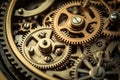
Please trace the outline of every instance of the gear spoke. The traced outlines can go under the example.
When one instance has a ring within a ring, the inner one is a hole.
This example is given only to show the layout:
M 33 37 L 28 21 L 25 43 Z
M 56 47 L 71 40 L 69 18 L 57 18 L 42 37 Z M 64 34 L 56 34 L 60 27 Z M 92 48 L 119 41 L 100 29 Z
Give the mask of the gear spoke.
M 116 71 L 106 71 L 106 75 L 118 74 L 117 73 Z
M 60 47 L 65 48 L 65 44 L 57 42 L 54 43 L 55 47 Z
M 70 18 L 74 15 L 72 13 L 68 12 L 67 8 L 66 10 L 65 8 L 63 11 L 63 14 L 65 14 L 69 17 L 67 18 Z
M 50 40 L 53 34 L 53 31 L 51 30 L 50 29 L 47 33 L 46 38 L 50 38 Z
M 90 14 L 89 13 L 88 9 L 84 8 L 83 10 L 86 17 L 87 15 L 87 19 L 90 20 L 92 19 Z
M 83 60 L 85 65 L 90 69 L 94 68 L 93 67 L 90 62 L 86 59 Z
M 65 25 L 61 26 L 59 26 L 59 30 L 61 31 L 65 29 L 69 30 L 69 29 L 66 24 L 67 24 L 66 22 Z
M 83 33 L 85 37 L 87 37 L 91 34 L 89 33 L 85 30 L 83 30 Z
M 98 64 L 97 62 L 97 67 L 100 67 L 102 63 L 102 59 L 99 59 Z
M 89 73 L 89 71 L 84 69 L 80 69 L 79 67 L 78 72 L 83 73 Z
M 38 36 L 34 36 L 30 37 L 32 38 L 36 41 L 38 42 L 40 39 Z
M 96 22 L 97 24 L 97 18 L 95 17 L 96 18 L 91 18 L 89 21 L 89 19 L 85 22 L 87 22 L 87 25 L 91 23 L 95 23 Z

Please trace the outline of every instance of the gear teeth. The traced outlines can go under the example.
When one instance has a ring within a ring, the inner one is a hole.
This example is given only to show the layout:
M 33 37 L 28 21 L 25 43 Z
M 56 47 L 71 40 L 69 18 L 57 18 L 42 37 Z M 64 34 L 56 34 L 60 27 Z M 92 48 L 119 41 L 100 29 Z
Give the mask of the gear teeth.
M 11 74 L 15 75 L 18 80 L 18 75 L 19 73 L 18 74 L 14 74 L 14 72 L 11 68 L 9 69 L 10 68 L 8 67 L 12 65 L 13 67 L 14 65 L 15 69 L 20 70 L 18 72 L 23 73 L 21 72 L 25 72 L 29 75 L 33 75 L 33 78 L 37 77 L 36 78 L 37 80 L 42 78 L 38 78 L 38 76 L 33 74 L 34 73 L 32 73 L 26 68 L 24 68 L 26 67 L 22 65 L 19 61 L 14 55 L 11 50 L 11 48 L 9 48 L 8 43 L 6 36 L 6 34 L 4 30 L 5 30 L 5 25 L 4 27 L 5 23 L 6 17 L 5 17 L 7 13 L 7 9 L 9 5 L 10 1 L 6 0 L 6 2 L 3 2 L 5 3 L 1 5 L 0 8 L 0 40 L 3 50 L 4 50 L 5 58 L 7 57 L 8 61 L 9 59 L 10 65 L 9 66 L 7 66 L 9 70 L 11 71 Z M 24 76 L 23 74 L 22 76 Z
M 71 47 L 69 47 L 69 51 L 68 52 L 65 56 L 66 57 L 61 60 L 63 61 L 59 61 L 59 63 L 52 64 L 50 65 L 45 65 L 47 66 L 40 65 L 36 63 L 33 62 L 27 58 L 28 57 L 24 55 L 26 54 L 23 54 L 24 58 L 25 56 L 25 60 L 26 58 L 28 62 L 35 67 L 39 69 L 46 70 L 48 70 L 53 69 L 58 70 L 65 66 L 68 62 L 70 57 L 71 49 Z M 31 33 L 26 34 L 23 38 L 23 41 L 21 43 L 21 50 L 20 48 L 21 53 L 24 53 L 23 50 L 23 46 L 26 39 L 30 34 L 31 36 Z M 43 28 L 39 28 L 33 31 L 33 32 L 37 30 L 37 31 L 40 30 L 46 29 L 50 29 L 53 30 L 51 28 L 45 27 L 41 27 Z M 64 63 L 64 64 L 63 65 L 63 63 Z M 61 66 L 61 64 L 62 64 L 62 65 Z
M 81 65 L 81 63 L 82 59 L 80 58 L 78 58 L 75 62 L 74 67 L 73 65 L 72 69 L 70 73 L 72 80 L 77 80 L 76 77 L 77 77 L 76 74 L 77 71 L 76 71 L 79 65 Z
M 78 44 L 84 45 L 89 42 L 93 41 L 95 38 L 99 36 L 102 30 L 102 25 L 103 25 L 102 21 L 102 17 L 100 11 L 94 6 L 90 7 L 93 8 L 97 11 L 98 14 L 99 12 L 100 20 L 100 25 L 98 31 L 96 31 L 96 32 L 93 37 L 92 35 L 91 38 L 87 39 L 83 40 L 85 41 L 80 40 L 82 41 L 76 41 L 68 40 L 67 37 L 71 37 L 70 36 L 66 36 L 65 34 L 66 38 L 63 37 L 59 34 L 62 34 L 56 31 L 57 27 L 56 29 L 57 25 L 54 25 L 54 21 L 56 17 L 56 16 L 62 9 L 63 7 L 67 8 L 65 7 L 69 5 L 67 4 L 71 5 L 70 4 L 73 6 L 76 4 L 82 4 L 78 1 L 72 1 L 70 2 L 69 2 L 65 4 L 57 10 L 56 11 L 55 15 L 54 13 L 54 18 L 52 22 L 53 29 L 56 36 L 58 40 L 67 44 L 74 45 L 80 45 Z M 68 33 L 63 32 L 66 34 Z M 61 32 L 62 32 L 62 31 L 61 30 Z

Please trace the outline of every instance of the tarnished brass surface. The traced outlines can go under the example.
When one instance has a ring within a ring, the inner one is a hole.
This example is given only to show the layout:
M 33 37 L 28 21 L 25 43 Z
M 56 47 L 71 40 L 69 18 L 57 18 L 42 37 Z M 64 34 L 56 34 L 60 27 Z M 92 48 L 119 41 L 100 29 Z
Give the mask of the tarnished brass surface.
M 7 63 L 10 63 L 11 67 L 8 65 L 6 65 L 11 72 L 17 79 L 20 78 L 20 80 L 120 80 L 120 0 L 38 0 L 34 1 L 26 0 L 7 0 L 0 6 L 0 39 L 4 52 L 1 56 L 6 59 Z M 4 80 L 5 79 L 4 75 L 0 71 L 0 79 Z

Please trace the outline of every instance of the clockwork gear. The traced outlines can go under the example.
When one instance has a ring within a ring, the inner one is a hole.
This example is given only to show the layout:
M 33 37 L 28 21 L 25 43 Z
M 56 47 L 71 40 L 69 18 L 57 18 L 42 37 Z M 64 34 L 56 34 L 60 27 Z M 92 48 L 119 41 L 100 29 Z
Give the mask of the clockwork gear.
M 81 3 L 79 2 L 72 2 L 68 3 L 64 5 L 56 11 L 56 13 L 54 17 L 53 26 L 53 28 L 55 32 L 56 36 L 59 40 L 64 42 L 68 44 L 83 44 L 89 42 L 98 36 L 98 35 L 101 31 L 102 27 L 101 26 L 102 23 L 100 14 L 98 10 L 92 6 L 88 7 L 82 7 Z M 61 32 L 65 31 L 71 35 L 69 36 L 67 36 L 63 33 Z
M 27 36 L 22 43 L 23 43 L 22 46 L 22 53 L 23 55 L 28 61 L 29 62 L 34 66 L 40 69 L 54 69 L 54 68 L 58 69 L 66 65 L 69 60 L 70 54 L 70 46 L 68 46 L 62 43 L 57 42 L 54 37 L 53 30 L 52 32 L 51 28 L 40 28 L 42 29 L 38 29 L 34 31 Z
M 114 38 L 118 37 L 116 38 L 120 37 L 120 25 L 119 27 L 120 23 L 120 14 L 119 3 L 118 6 L 114 8 L 111 8 L 109 12 L 106 16 L 105 18 L 104 16 L 105 20 L 104 22 L 105 22 L 103 27 L 103 31 L 102 34 L 108 37 Z
M 51 26 L 53 19 L 53 17 L 55 13 L 55 11 L 50 12 L 48 15 L 47 13 L 47 17 L 46 15 L 43 21 L 43 26 L 51 27 L 52 25 Z
M 85 80 L 120 80 L 120 42 L 119 25 L 120 17 L 119 19 L 120 11 L 119 7 L 120 1 L 118 0 L 36 0 L 32 1 L 28 0 L 2 0 L 3 4 L 0 0 L 0 41 L 2 48 L 0 45 L 0 72 L 4 71 L 1 67 L 1 62 L 2 62 L 7 74 L 14 78 L 13 80 L 72 80 L 76 79 Z M 8 80 L 12 80 L 9 78 L 8 76 Z
M 104 57 L 103 59 L 102 56 L 98 59 L 98 60 L 96 64 L 92 65 L 87 58 L 88 57 L 86 57 L 81 60 L 80 59 L 78 63 L 76 63 L 76 67 L 73 68 L 73 71 L 71 71 L 72 75 L 71 73 L 73 79 L 76 80 L 114 80 L 112 79 L 117 80 L 119 80 L 120 79 L 120 75 L 118 65 L 116 65 L 113 61 L 109 60 L 108 59 Z M 106 64 L 110 64 L 109 67 L 110 68 L 106 68 Z

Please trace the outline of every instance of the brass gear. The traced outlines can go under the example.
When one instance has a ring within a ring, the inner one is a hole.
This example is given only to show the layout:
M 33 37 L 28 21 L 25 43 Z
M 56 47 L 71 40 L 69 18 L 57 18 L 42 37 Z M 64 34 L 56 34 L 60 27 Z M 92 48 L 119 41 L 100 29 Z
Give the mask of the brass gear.
M 110 59 L 111 60 L 106 60 L 104 57 L 103 59 L 101 58 L 100 57 L 95 65 L 91 64 L 92 63 L 88 61 L 90 60 L 86 58 L 89 56 L 84 56 L 83 59 L 79 59 L 78 62 L 77 61 L 71 72 L 72 79 L 75 80 L 79 80 L 77 79 L 82 80 L 114 80 L 112 79 L 116 80 L 120 80 L 120 76 L 119 67 L 115 62 Z M 111 65 L 106 65 L 108 66 L 107 69 L 105 64 L 107 64 L 106 63 Z M 93 55 L 92 57 L 94 57 Z
M 35 17 L 31 17 L 24 19 L 22 19 L 22 20 L 18 18 L 13 24 L 13 25 L 15 28 L 16 29 L 13 34 L 20 34 L 21 33 L 22 34 L 28 32 L 29 32 L 34 29 L 37 28 L 37 21 L 36 23 L 37 16 L 33 16 Z
M 55 13 L 55 11 L 51 11 L 51 12 L 47 14 L 43 20 L 43 26 L 49 27 L 53 26 L 51 25 L 53 20 L 53 16 Z
M 70 60 L 69 58 L 69 63 L 64 67 L 59 70 L 56 71 L 52 70 L 54 71 L 50 70 L 46 71 L 46 75 L 47 74 L 53 77 L 54 77 L 55 74 L 57 78 L 58 77 L 62 80 L 72 80 L 71 75 L 71 71 L 72 69 L 75 65 L 79 58 L 80 58 L 84 55 L 82 55 L 82 49 L 81 51 L 80 46 L 78 46 L 74 45 L 73 47 L 72 45 Z
M 40 69 L 46 70 L 55 69 L 57 70 L 65 66 L 68 62 L 70 57 L 70 52 L 71 54 L 70 50 L 71 50 L 70 46 L 68 46 L 62 43 L 56 41 L 55 37 L 54 36 L 53 32 L 51 28 L 47 28 L 44 27 L 37 29 L 33 31 L 33 32 L 26 36 L 27 37 L 23 40 L 22 45 L 22 53 L 24 57 L 25 57 L 28 62 L 29 62 L 34 66 Z
M 70 2 L 66 4 L 65 4 L 55 12 L 57 13 L 54 16 L 53 24 L 53 28 L 55 32 L 56 36 L 59 40 L 64 42 L 68 44 L 74 44 L 72 45 L 80 44 L 84 44 L 91 41 L 98 36 L 101 31 L 102 27 L 101 28 L 102 24 L 102 19 L 100 13 L 101 12 L 94 7 L 95 6 L 86 7 L 82 7 L 82 3 L 78 1 L 74 1 L 76 2 Z M 71 36 L 66 36 L 64 32 L 63 34 L 64 31 L 68 33 Z
M 117 8 L 119 9 L 113 10 L 110 12 L 108 17 L 106 19 L 105 17 L 105 22 L 103 28 L 102 34 L 105 36 L 113 38 L 120 37 L 120 25 L 119 27 L 120 23 L 120 8 L 119 10 L 120 7 Z
M 99 48 L 98 46 L 96 47 L 95 48 L 96 44 L 95 46 L 96 43 L 92 45 L 92 47 L 90 49 L 95 52 L 91 52 L 88 54 L 86 56 L 85 52 L 82 53 L 85 54 L 85 55 L 83 55 L 82 59 L 78 59 L 78 63 L 77 61 L 76 64 L 74 66 L 72 72 L 71 70 L 71 75 L 73 79 L 74 80 L 92 80 L 90 79 L 100 80 L 104 79 L 107 80 L 105 79 L 110 80 L 120 80 L 120 68 L 119 70 L 120 62 L 119 64 L 120 60 L 119 47 L 120 41 L 116 40 L 118 41 L 112 41 L 108 40 L 110 41 L 106 40 L 108 41 L 106 45 L 109 45 L 107 46 L 104 45 Z M 101 72 L 102 70 L 102 74 L 101 74 L 102 76 L 97 77 L 94 75 L 92 74 L 95 74 L 96 70 L 99 66 L 100 70 Z M 107 41 L 102 39 L 97 41 L 98 42 L 103 41 L 103 44 Z M 111 77 L 109 76 L 107 75 L 111 75 Z M 114 74 L 114 78 L 113 76 Z
M 4 52 L 0 53 L 0 57 L 1 55 L 5 56 L 3 57 L 5 61 L 4 61 L 6 65 L 5 67 L 7 67 L 6 70 L 8 71 L 7 74 L 10 70 L 10 75 L 14 75 L 14 79 L 15 79 L 19 80 L 23 78 L 24 79 L 25 79 L 29 80 L 31 76 L 31 80 L 37 79 L 41 79 L 40 77 L 34 74 L 30 71 L 29 70 L 29 69 L 25 67 L 15 55 L 15 51 L 14 53 L 13 49 L 11 49 L 11 45 L 10 47 L 11 41 L 12 40 L 10 37 L 10 40 L 8 40 L 9 38 L 7 37 L 11 35 L 7 35 L 7 30 L 11 30 L 9 23 L 10 24 L 8 21 L 7 23 L 8 19 L 7 17 L 9 16 L 10 17 L 10 14 L 12 11 L 11 5 L 14 6 L 14 3 L 17 1 L 13 0 L 5 0 L 5 2 L 1 5 L 0 3 L 0 32 L 1 30 L 0 35 L 0 43 L 2 46 L 3 51 Z M 20 73 L 22 76 L 23 77 L 20 77 Z M 9 18 L 10 19 L 11 21 L 11 18 Z M 10 34 L 9 31 L 8 33 Z M 14 45 L 13 43 L 12 45 Z M 6 25 L 7 24 L 9 25 Z

